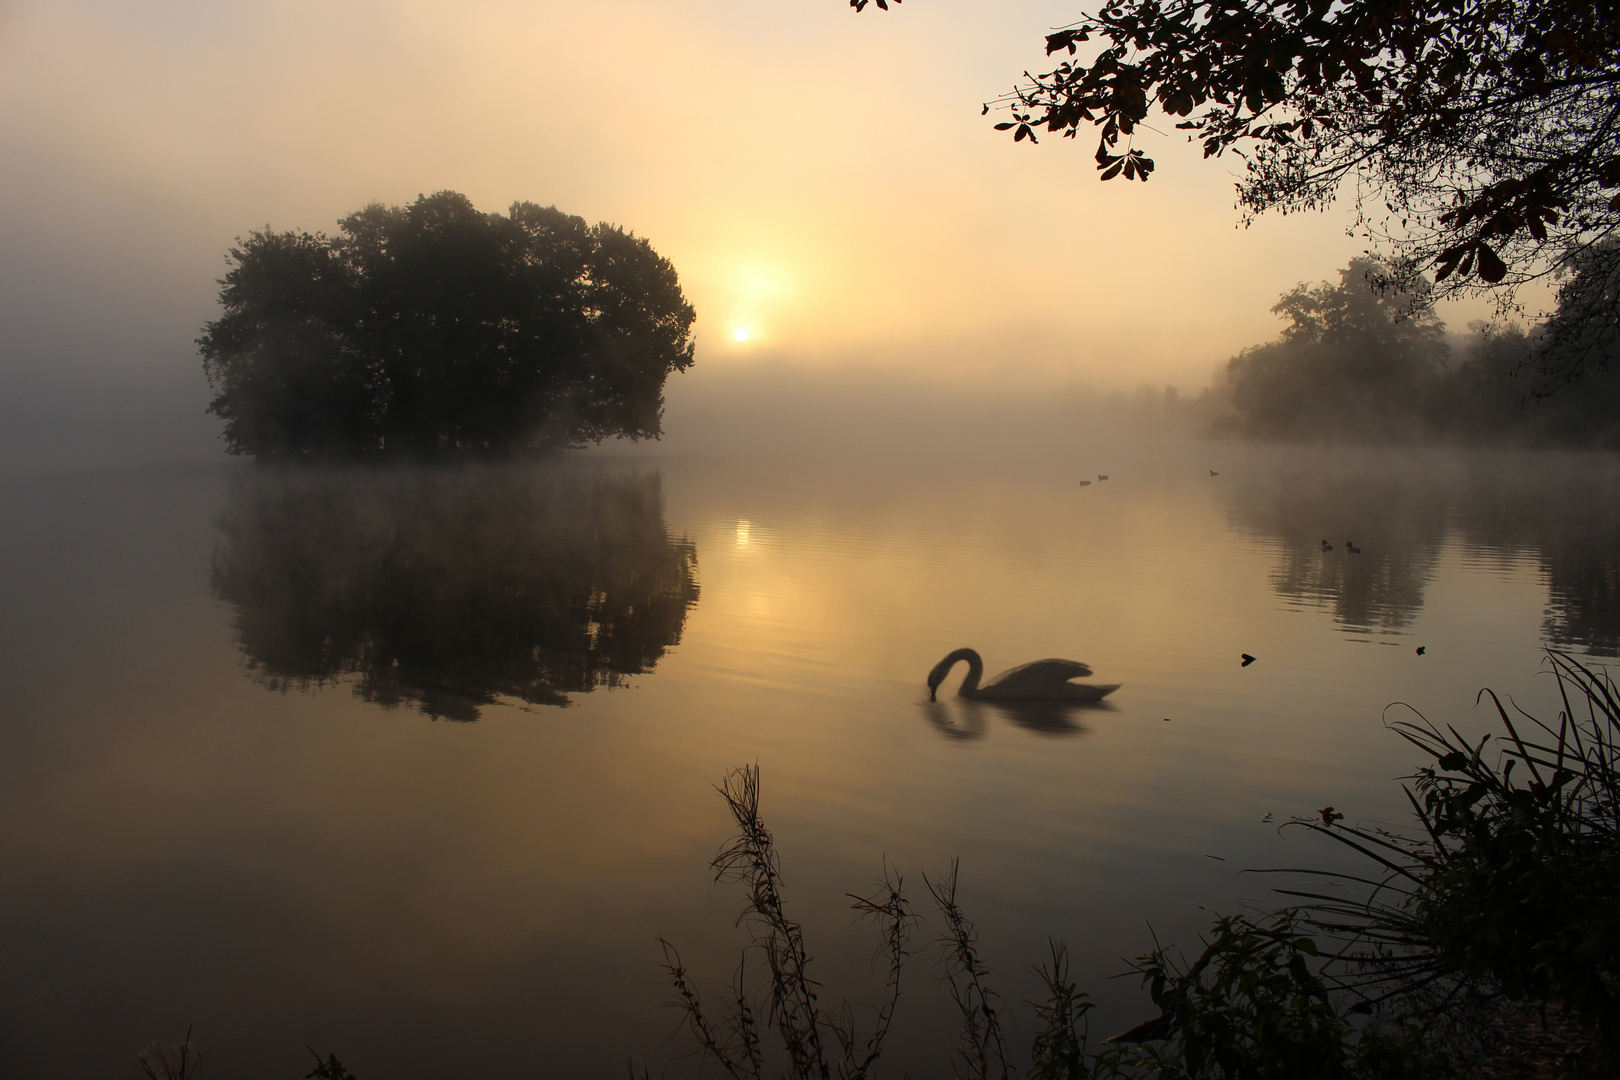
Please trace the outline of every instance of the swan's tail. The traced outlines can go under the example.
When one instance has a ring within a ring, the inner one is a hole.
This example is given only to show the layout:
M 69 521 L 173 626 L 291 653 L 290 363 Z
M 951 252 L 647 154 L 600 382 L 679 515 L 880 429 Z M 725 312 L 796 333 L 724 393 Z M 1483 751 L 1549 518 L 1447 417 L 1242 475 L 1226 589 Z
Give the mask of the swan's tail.
M 1071 683 L 1074 700 L 1099 701 L 1120 688 L 1123 684 L 1099 684 Z

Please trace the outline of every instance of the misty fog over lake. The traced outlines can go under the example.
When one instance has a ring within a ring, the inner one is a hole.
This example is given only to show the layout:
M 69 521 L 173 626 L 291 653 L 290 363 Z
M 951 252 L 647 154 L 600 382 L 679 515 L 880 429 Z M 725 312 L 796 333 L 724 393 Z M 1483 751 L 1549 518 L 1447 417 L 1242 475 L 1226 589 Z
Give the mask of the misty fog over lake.
M 1007 1001 L 1037 993 L 1025 965 L 1055 936 L 1070 942 L 1079 983 L 1102 1002 L 1092 1027 L 1113 1031 L 1143 1019 L 1143 995 L 1117 972 L 1152 940 L 1192 942 L 1213 913 L 1273 901 L 1245 866 L 1334 865 L 1341 856 L 1275 823 L 1331 804 L 1364 823 L 1406 821 L 1397 778 L 1418 762 L 1382 724 L 1393 701 L 1474 732 L 1491 720 L 1474 696 L 1488 685 L 1532 711 L 1551 712 L 1555 685 L 1538 671 L 1544 645 L 1603 660 L 1620 654 L 1620 469 L 1607 456 L 1289 447 L 1101 433 L 1025 454 L 933 445 L 909 454 L 700 454 L 670 444 L 601 450 L 541 463 L 280 469 L 236 463 L 12 474 L 0 489 L 3 812 L 0 1041 L 14 1075 L 126 1076 L 134 1049 L 195 1022 L 220 1077 L 283 1077 L 308 1070 L 306 1043 L 376 1077 L 621 1075 L 625 1055 L 654 1068 L 683 1051 L 655 936 L 673 940 L 705 986 L 723 987 L 741 944 L 736 890 L 714 884 L 707 863 L 733 828 L 712 786 L 736 765 L 758 763 L 788 892 L 830 996 L 874 1000 L 873 935 L 846 907 L 889 864 L 917 884 L 961 856 L 961 894 Z M 1046 655 L 1078 658 L 1121 689 L 1096 707 L 1006 707 L 927 693 L 923 675 L 951 648 L 978 648 L 991 672 Z M 951 1014 L 920 944 L 886 1066 L 931 1076 Z

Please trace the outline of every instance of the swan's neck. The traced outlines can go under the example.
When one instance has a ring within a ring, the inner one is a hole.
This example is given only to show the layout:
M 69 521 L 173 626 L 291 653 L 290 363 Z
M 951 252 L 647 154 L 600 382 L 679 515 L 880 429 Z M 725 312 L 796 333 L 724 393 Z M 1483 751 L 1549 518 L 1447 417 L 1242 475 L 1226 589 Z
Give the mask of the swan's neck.
M 955 650 L 946 660 L 953 666 L 958 661 L 965 660 L 969 666 L 968 672 L 958 690 L 959 696 L 972 697 L 976 695 L 984 672 L 983 660 L 975 650 L 968 648 Z

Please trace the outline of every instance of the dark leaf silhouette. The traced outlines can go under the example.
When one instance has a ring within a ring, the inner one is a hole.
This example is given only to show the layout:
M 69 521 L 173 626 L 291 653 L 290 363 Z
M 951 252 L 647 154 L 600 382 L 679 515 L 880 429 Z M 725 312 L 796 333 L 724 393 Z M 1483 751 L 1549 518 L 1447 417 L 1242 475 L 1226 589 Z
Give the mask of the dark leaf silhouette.
M 1025 123 L 1074 137 L 1087 125 L 1098 133 L 1099 163 L 1157 107 L 1201 145 L 1206 157 L 1237 151 L 1245 161 L 1237 198 L 1244 215 L 1324 208 L 1348 185 L 1355 193 L 1359 228 L 1369 240 L 1397 254 L 1413 273 L 1430 272 L 1446 293 L 1519 284 L 1566 267 L 1570 251 L 1584 251 L 1620 227 L 1620 197 L 1602 190 L 1620 185 L 1620 126 L 1613 121 L 1620 88 L 1620 10 L 1612 0 L 1504 0 L 1488 3 L 1389 4 L 1384 0 L 1307 3 L 1285 0 L 1121 0 L 1081 14 L 1076 24 L 1045 34 L 1045 54 L 1064 58 L 1052 71 L 1026 75 L 1001 101 Z M 1076 46 L 1089 40 L 1101 46 L 1087 59 Z M 1145 180 L 1151 169 L 1139 166 L 1123 172 Z M 1120 175 L 1105 165 L 1101 180 Z

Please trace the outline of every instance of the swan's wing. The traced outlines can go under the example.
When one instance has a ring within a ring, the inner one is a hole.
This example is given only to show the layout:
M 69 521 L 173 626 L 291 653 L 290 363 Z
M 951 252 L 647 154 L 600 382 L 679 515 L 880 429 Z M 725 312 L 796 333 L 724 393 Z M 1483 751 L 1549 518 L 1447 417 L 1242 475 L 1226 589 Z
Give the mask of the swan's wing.
M 1071 679 L 1092 676 L 1092 671 L 1088 665 L 1075 661 L 1060 659 L 1045 659 L 1018 666 L 1001 673 L 983 685 L 983 690 L 993 689 L 1005 693 L 1044 689 L 1065 683 Z

